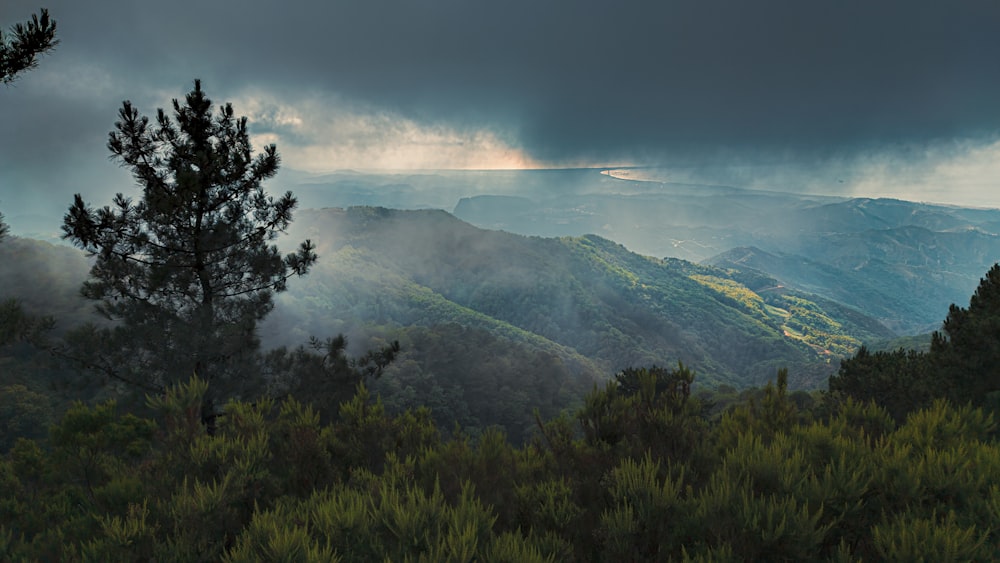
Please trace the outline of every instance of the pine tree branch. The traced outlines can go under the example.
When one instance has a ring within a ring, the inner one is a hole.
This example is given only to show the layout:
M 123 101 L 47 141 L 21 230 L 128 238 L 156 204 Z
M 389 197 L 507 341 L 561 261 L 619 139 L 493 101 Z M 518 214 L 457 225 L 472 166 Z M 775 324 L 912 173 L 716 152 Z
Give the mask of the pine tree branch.
M 12 83 L 22 72 L 35 68 L 38 63 L 38 57 L 54 49 L 60 42 L 55 38 L 56 22 L 50 19 L 48 10 L 42 8 L 39 15 L 32 15 L 32 19 L 25 24 L 17 24 L 12 28 L 10 34 L 14 37 L 9 41 L 5 39 L 0 30 L 0 81 L 6 84 Z

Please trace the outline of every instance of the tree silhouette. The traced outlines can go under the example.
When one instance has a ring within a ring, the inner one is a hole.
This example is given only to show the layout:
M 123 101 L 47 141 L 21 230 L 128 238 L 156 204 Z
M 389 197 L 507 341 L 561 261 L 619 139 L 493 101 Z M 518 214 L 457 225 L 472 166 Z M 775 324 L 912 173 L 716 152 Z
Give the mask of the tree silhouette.
M 50 19 L 47 10 L 41 9 L 40 15 L 33 15 L 31 20 L 25 24 L 15 24 L 10 33 L 13 37 L 8 40 L 0 29 L 0 81 L 6 84 L 13 82 L 19 73 L 37 67 L 37 56 L 55 47 L 59 43 L 55 38 L 56 22 Z M 0 242 L 4 239 L 9 232 L 9 227 L 4 221 L 0 213 Z
M 36 67 L 38 56 L 54 48 L 59 42 L 55 38 L 56 22 L 50 19 L 47 9 L 41 9 L 39 15 L 32 15 L 32 19 L 24 24 L 19 23 L 11 28 L 9 40 L 0 29 L 0 81 L 6 84 L 13 82 L 21 72 Z
M 981 280 L 966 309 L 952 303 L 941 330 L 933 333 L 930 349 L 927 353 L 899 349 L 895 351 L 871 353 L 863 346 L 854 357 L 842 361 L 839 373 L 829 379 L 829 389 L 863 401 L 873 400 L 888 411 L 900 423 L 913 411 L 931 406 L 937 399 L 946 398 L 958 405 L 967 403 L 993 410 L 1000 410 L 1000 264 L 995 264 Z
M 266 194 L 261 182 L 276 175 L 280 160 L 274 144 L 253 155 L 245 117 L 235 118 L 232 106 L 226 103 L 213 118 L 212 103 L 197 80 L 183 103 L 173 100 L 173 120 L 160 108 L 153 124 L 126 100 L 108 142 L 113 159 L 130 169 L 143 193 L 137 201 L 117 193 L 111 206 L 92 210 L 78 193 L 63 222 L 64 237 L 96 257 L 90 278 L 81 289 L 86 297 L 99 301 L 97 311 L 118 324 L 78 336 L 77 347 L 91 352 L 87 363 L 122 381 L 156 390 L 173 381 L 185 381 L 194 373 L 209 383 L 227 375 L 247 378 L 258 344 L 255 325 L 273 309 L 273 293 L 285 290 L 288 277 L 304 275 L 317 257 L 308 239 L 294 252 L 283 257 L 272 241 L 289 226 L 296 200 L 289 191 L 277 199 Z
M 997 394 L 1000 390 L 1000 264 L 994 264 L 981 280 L 966 309 L 952 303 L 941 330 L 933 334 L 930 353 L 935 362 L 935 367 L 943 381 L 947 384 L 944 394 L 959 403 L 969 401 L 978 406 L 999 407 Z

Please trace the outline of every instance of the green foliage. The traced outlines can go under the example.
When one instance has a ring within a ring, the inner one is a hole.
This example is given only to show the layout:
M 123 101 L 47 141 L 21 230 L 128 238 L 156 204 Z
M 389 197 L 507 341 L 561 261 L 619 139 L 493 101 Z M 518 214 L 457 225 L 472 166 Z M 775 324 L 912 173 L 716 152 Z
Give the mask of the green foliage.
M 101 519 L 101 532 L 96 539 L 86 542 L 81 547 L 81 558 L 86 561 L 130 561 L 153 560 L 158 555 L 155 542 L 157 529 L 148 521 L 149 513 L 147 502 L 140 504 L 129 504 L 126 516 L 107 516 Z
M 628 365 L 651 365 L 680 360 L 698 371 L 702 385 L 725 383 L 740 387 L 764 383 L 781 365 L 790 367 L 791 388 L 816 387 L 829 376 L 837 355 L 850 353 L 862 339 L 891 336 L 889 331 L 856 312 L 829 302 L 807 301 L 819 313 L 800 321 L 815 341 L 812 345 L 784 333 L 784 319 L 767 300 L 776 292 L 755 294 L 725 271 L 684 262 L 645 258 L 598 236 L 544 240 L 476 229 L 441 212 L 354 208 L 305 211 L 298 216 L 294 232 L 317 237 L 318 250 L 330 260 L 315 267 L 309 278 L 281 296 L 280 305 L 264 330 L 286 345 L 305 335 L 348 331 L 402 342 L 405 353 L 399 362 L 417 361 L 426 387 L 440 386 L 456 417 L 437 421 L 446 426 L 457 419 L 465 426 L 487 426 L 472 419 L 498 402 L 455 399 L 451 382 L 473 377 L 488 380 L 505 372 L 511 378 L 531 370 L 528 382 L 566 373 L 592 380 Z M 400 382 L 408 408 L 436 401 L 438 396 L 422 391 L 415 381 Z M 527 393 L 530 409 L 549 396 Z M 739 298 L 732 298 L 696 280 L 708 280 Z M 517 429 L 502 421 L 513 437 L 524 433 L 523 420 Z M 388 387 L 380 389 L 388 405 L 394 401 Z M 522 361 L 542 353 L 548 362 Z M 517 402 L 520 389 L 513 387 L 509 399 Z M 478 351 L 482 366 L 470 359 Z M 387 375 L 398 377 L 401 370 L 388 370 Z
M 908 412 L 930 405 L 935 388 L 941 383 L 932 368 L 927 354 L 901 348 L 891 352 L 879 351 L 872 354 L 863 346 L 854 357 L 842 361 L 838 374 L 829 379 L 830 392 L 842 393 L 862 402 L 873 401 L 882 406 L 898 421 L 903 420 Z
M 39 319 L 35 318 L 25 312 L 21 304 L 16 299 L 6 299 L 0 303 L 0 346 L 6 346 L 21 341 L 28 340 L 42 332 L 51 324 L 51 320 Z
M 905 428 L 901 428 L 896 434 L 897 438 L 919 449 L 939 449 L 953 447 L 966 440 L 986 442 L 996 432 L 994 413 L 986 413 L 980 409 L 975 409 L 968 405 L 956 408 L 951 406 L 943 399 L 939 399 L 930 407 L 910 414 L 907 418 Z
M 1000 327 L 1000 264 L 995 264 L 981 280 L 966 309 L 952 304 L 942 327 L 943 333 L 935 332 L 932 338 L 930 356 L 939 381 L 943 380 L 949 399 L 959 403 L 969 401 L 976 405 L 995 409 L 1000 408 Z
M 741 306 L 751 311 L 761 318 L 766 318 L 768 315 L 764 302 L 760 295 L 752 291 L 742 284 L 734 280 L 720 277 L 702 274 L 694 274 L 691 278 L 721 293 Z
M 968 561 L 991 560 L 997 553 L 986 544 L 987 536 L 978 532 L 974 526 L 964 527 L 957 525 L 954 512 L 949 512 L 944 518 L 909 518 L 901 516 L 884 525 L 873 527 L 872 534 L 879 556 L 885 560 L 922 562 L 943 561 Z
M 25 24 L 14 24 L 7 38 L 0 29 L 0 82 L 11 84 L 23 71 L 32 69 L 37 66 L 37 57 L 54 48 L 59 43 L 55 37 L 56 27 L 56 22 L 50 18 L 47 10 L 43 8 L 38 15 L 32 15 L 32 19 Z
M 311 536 L 308 526 L 294 524 L 296 517 L 279 509 L 257 514 L 240 537 L 239 543 L 223 559 L 231 563 L 266 561 L 282 562 L 337 563 L 343 561 L 329 545 L 321 544 Z
M 281 396 L 288 395 L 308 401 L 318 410 L 323 421 L 336 417 L 338 405 L 352 397 L 356 386 L 364 381 L 372 381 L 378 378 L 400 351 L 399 341 L 395 341 L 369 351 L 361 358 L 349 358 L 346 353 L 347 339 L 342 335 L 322 341 L 314 337 L 310 338 L 309 347 L 300 346 L 291 351 L 283 347 L 271 350 L 262 356 L 263 371 L 268 382 L 268 394 Z
M 730 271 L 723 277 L 706 273 L 693 273 L 690 278 L 720 293 L 724 301 L 745 311 L 762 322 L 782 331 L 784 336 L 803 342 L 822 355 L 845 356 L 857 350 L 863 338 L 871 336 L 873 327 L 877 335 L 887 335 L 885 328 L 864 319 L 855 323 L 857 315 L 851 315 L 838 305 L 815 296 L 790 291 L 777 284 L 777 280 L 761 281 L 751 278 L 747 281 L 763 286 L 758 294 L 737 280 L 748 278 L 738 272 Z M 691 270 L 697 272 L 713 272 L 703 267 Z M 844 321 L 835 320 L 834 315 Z
M 885 409 L 873 401 L 862 403 L 849 397 L 835 406 L 836 411 L 828 422 L 829 427 L 840 435 L 854 439 L 859 439 L 873 442 L 895 430 L 896 424 L 893 419 Z
M 639 453 L 642 449 L 634 449 L 640 444 L 655 448 L 655 453 L 669 457 L 690 455 L 698 446 L 706 431 L 698 401 L 690 396 L 694 372 L 679 362 L 677 369 L 667 369 L 654 366 L 650 368 L 628 368 L 617 374 L 604 390 L 594 390 L 588 397 L 578 416 L 585 440 L 592 445 L 619 446 L 628 451 Z
M 410 463 L 390 455 L 384 475 L 378 476 L 363 470 L 356 475 L 354 485 L 340 485 L 328 491 L 317 492 L 305 500 L 280 504 L 272 511 L 259 513 L 241 536 L 229 560 L 238 561 L 265 558 L 274 553 L 286 558 L 294 550 L 300 556 L 311 553 L 335 554 L 336 561 L 369 561 L 383 559 L 398 561 L 469 561 L 479 558 L 488 550 L 500 560 L 510 560 L 527 555 L 530 560 L 543 560 L 539 553 L 508 535 L 496 542 L 491 529 L 495 518 L 487 507 L 478 501 L 471 488 L 467 484 L 454 504 L 447 501 L 438 487 L 428 491 L 416 486 L 409 474 L 412 470 Z
M 724 414 L 716 430 L 719 437 L 719 447 L 725 449 L 733 446 L 743 435 L 752 434 L 760 436 L 767 440 L 773 439 L 778 433 L 789 431 L 798 420 L 797 406 L 790 400 L 787 391 L 787 370 L 782 369 L 778 371 L 776 384 L 768 382 L 759 401 L 751 397 L 747 404 L 737 406 Z
M 969 403 L 992 410 L 1000 409 L 1000 337 L 1000 265 L 995 264 L 981 281 L 967 309 L 952 305 L 943 325 L 943 332 L 934 332 L 928 353 L 900 348 L 893 352 L 878 351 L 873 354 L 863 347 L 853 358 L 844 360 L 837 375 L 829 379 L 830 390 L 863 401 L 872 400 L 885 407 L 897 421 L 903 420 L 909 412 L 930 406 L 937 398 L 947 398 L 956 404 Z
M 676 369 L 644 368 L 622 370 L 604 390 L 595 390 L 575 419 L 565 415 L 539 423 L 539 433 L 529 444 L 513 446 L 499 429 L 488 429 L 474 439 L 458 430 L 445 440 L 425 410 L 391 415 L 363 386 L 341 408 L 341 416 L 325 424 L 316 410 L 295 400 L 227 403 L 212 435 L 199 420 L 207 383 L 194 378 L 148 400 L 156 422 L 117 412 L 112 403 L 73 406 L 53 428 L 47 447 L 20 439 L 0 461 L 0 557 L 13 560 L 190 561 L 490 561 L 941 560 L 991 560 L 1000 556 L 1000 457 L 992 416 L 977 408 L 939 401 L 896 426 L 883 408 L 849 399 L 829 405 L 831 411 L 818 417 L 795 410 L 784 372 L 747 405 L 735 407 L 713 424 L 688 389 L 694 375 L 681 364 Z
M 335 432 L 336 439 L 334 452 L 346 479 L 352 468 L 361 467 L 373 470 L 379 470 L 388 454 L 404 457 L 415 454 L 424 448 L 436 444 L 439 438 L 438 430 L 431 421 L 429 411 L 425 408 L 415 412 L 407 411 L 397 418 L 388 416 L 380 397 L 371 402 L 368 390 L 362 384 L 353 399 L 340 405 L 341 423 L 337 425 Z
M 11 448 L 17 438 L 26 438 L 36 440 L 45 438 L 48 432 L 48 428 L 52 421 L 52 411 L 49 397 L 45 395 L 31 391 L 25 385 L 14 384 L 0 387 L 0 427 L 5 429 L 0 438 L 0 452 L 5 452 Z
M 636 557 L 643 560 L 660 560 L 678 554 L 683 542 L 685 529 L 681 523 L 683 515 L 683 472 L 676 478 L 662 478 L 659 464 L 647 454 L 640 463 L 628 458 L 610 472 L 606 480 L 608 492 L 614 501 L 614 507 L 602 513 L 598 532 L 604 545 L 603 558 L 608 561 L 623 560 Z
M 283 257 L 272 241 L 289 226 L 296 201 L 289 192 L 277 200 L 267 195 L 261 183 L 277 173 L 279 157 L 273 144 L 254 156 L 245 118 L 237 118 L 228 103 L 214 117 L 212 103 L 197 81 L 183 103 L 173 100 L 173 119 L 159 109 L 153 126 L 129 101 L 123 103 L 115 130 L 109 134 L 108 147 L 114 159 L 130 169 L 143 193 L 137 201 L 117 193 L 111 205 L 94 210 L 78 194 L 63 221 L 64 237 L 97 258 L 82 291 L 85 297 L 99 302 L 97 311 L 120 324 L 103 330 L 108 344 L 83 364 L 103 370 L 107 376 L 153 391 L 196 374 L 207 381 L 231 379 L 230 385 L 239 390 L 238 381 L 248 379 L 257 342 L 256 324 L 273 309 L 273 293 L 285 290 L 288 277 L 304 275 L 317 258 L 307 239 L 296 252 Z
M 321 427 L 318 413 L 310 406 L 289 398 L 281 404 L 279 414 L 270 432 L 273 460 L 280 460 L 274 467 L 275 478 L 283 483 L 288 494 L 304 498 L 313 491 L 333 484 L 337 478 L 331 445 L 335 440 L 332 429 Z
M 816 557 L 828 528 L 820 523 L 822 511 L 813 509 L 793 495 L 760 494 L 753 490 L 752 485 L 730 482 L 723 478 L 714 478 L 709 487 L 697 498 L 693 515 L 704 528 L 700 538 L 693 544 L 704 543 L 706 547 L 727 546 L 742 558 L 748 560 L 804 560 Z

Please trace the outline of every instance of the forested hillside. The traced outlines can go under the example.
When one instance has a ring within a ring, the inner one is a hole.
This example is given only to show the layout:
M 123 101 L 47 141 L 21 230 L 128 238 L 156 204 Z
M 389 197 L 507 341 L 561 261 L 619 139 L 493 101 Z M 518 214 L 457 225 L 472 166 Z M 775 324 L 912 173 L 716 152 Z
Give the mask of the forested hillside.
M 605 374 L 629 365 L 667 364 L 679 360 L 697 369 L 706 384 L 727 383 L 738 386 L 763 383 L 780 366 L 788 366 L 794 386 L 818 387 L 835 366 L 835 358 L 851 353 L 865 339 L 890 336 L 891 332 L 855 311 L 780 288 L 775 280 L 766 278 L 742 280 L 722 270 L 640 256 L 602 237 L 538 238 L 477 229 L 440 211 L 399 211 L 375 208 L 302 212 L 292 234 L 312 237 L 323 257 L 313 274 L 281 297 L 280 306 L 264 331 L 290 338 L 336 330 L 366 334 L 361 324 L 432 327 L 451 323 L 487 329 L 497 337 L 543 349 L 584 368 L 588 364 L 572 358 L 575 353 Z
M 912 335 L 939 329 L 937 312 L 963 300 L 975 287 L 978 278 L 1000 255 L 1000 210 L 967 208 L 882 198 L 847 198 L 655 180 L 656 169 L 632 171 L 654 176 L 646 181 L 619 179 L 595 170 L 474 172 L 470 171 L 388 175 L 350 173 L 320 177 L 297 185 L 312 206 L 383 205 L 395 197 L 394 207 L 454 207 L 455 216 L 483 228 L 550 237 L 596 234 L 644 255 L 680 258 L 730 268 L 753 268 L 778 279 L 784 285 L 848 305 L 875 318 L 897 333 Z
M 923 227 L 909 225 L 885 229 L 805 235 L 781 245 L 785 252 L 769 252 L 753 247 L 736 248 L 706 260 L 704 264 L 733 269 L 749 269 L 765 272 L 792 287 L 831 298 L 871 315 L 890 328 L 902 334 L 926 333 L 939 328 L 938 310 L 964 300 L 978 278 L 1000 255 L 1000 236 L 975 229 L 936 232 Z M 950 226 L 954 222 L 947 216 L 939 220 Z
M 211 411 L 208 383 L 194 378 L 142 396 L 52 361 L 17 325 L 0 347 L 0 412 L 7 431 L 0 442 L 0 483 L 9 494 L 0 504 L 0 558 L 14 560 L 346 560 L 394 559 L 527 561 L 716 560 L 990 560 L 998 557 L 1000 456 L 995 419 L 999 266 L 989 271 L 967 308 L 953 306 L 927 352 L 855 352 L 862 343 L 893 336 L 882 323 L 842 303 L 792 289 L 777 278 L 737 263 L 726 269 L 675 259 L 646 258 L 600 236 L 541 238 L 478 229 L 443 212 L 359 208 L 303 211 L 290 232 L 294 240 L 311 237 L 320 256 L 310 275 L 282 294 L 261 329 L 267 346 L 298 345 L 315 335 L 350 334 L 353 355 L 400 346 L 385 370 L 347 360 L 336 338 L 321 343 L 319 355 L 280 347 L 261 356 L 255 393 Z M 13 238 L 0 243 L 8 292 L 33 314 L 52 314 L 60 335 L 92 315 L 75 290 L 89 265 L 84 254 L 42 242 Z M 845 356 L 829 393 L 791 393 L 790 384 L 819 389 Z
M 473 171 L 437 171 L 383 174 L 348 172 L 317 176 L 291 171 L 290 183 L 304 208 L 369 205 L 408 209 L 425 208 L 453 209 L 457 217 L 481 228 L 548 237 L 598 235 L 643 255 L 700 261 L 725 268 L 755 269 L 779 280 L 782 285 L 841 303 L 875 318 L 896 333 L 912 335 L 939 329 L 937 312 L 962 299 L 974 289 L 978 278 L 1000 255 L 1000 210 L 966 208 L 891 199 L 849 198 L 658 181 L 636 181 L 613 178 L 597 169 L 571 170 Z M 47 240 L 57 229 L 59 217 L 23 217 L 9 209 L 8 218 L 14 232 Z
M 690 394 L 691 371 L 631 369 L 588 395 L 584 406 L 573 415 L 538 421 L 536 438 L 521 447 L 510 445 L 503 432 L 491 428 L 475 440 L 463 435 L 444 437 L 424 407 L 393 416 L 362 387 L 332 423 L 322 424 L 315 410 L 294 400 L 228 403 L 217 428 L 209 433 L 196 415 L 208 386 L 197 379 L 149 399 L 150 419 L 120 414 L 113 403 L 74 407 L 54 426 L 47 441 L 20 440 L 0 461 L 0 557 L 9 560 L 94 561 L 372 561 L 376 560 L 553 562 L 560 561 L 988 561 L 1000 558 L 1000 458 L 993 415 L 940 400 L 897 425 L 881 406 L 831 398 L 824 408 L 800 410 L 788 397 L 783 372 L 758 401 L 735 406 L 714 423 L 704 418 L 705 404 Z
M 864 191 L 992 205 L 1000 134 L 997 8 L 932 10 L 918 3 L 854 6 L 765 6 L 761 3 L 454 2 L 447 4 L 350 2 L 256 3 L 56 1 L 61 34 L 45 8 L 0 34 L 0 383 L 0 562 L 446 563 L 1000 562 L 1000 211 L 858 196 Z M 171 80 L 195 68 L 244 108 L 210 98 L 198 77 L 189 91 L 151 113 L 141 107 L 175 91 Z M 21 82 L 55 48 L 50 67 Z M 109 95 L 125 97 L 114 117 L 107 112 Z M 623 168 L 557 168 L 622 162 Z
M 456 215 L 477 225 L 525 234 L 564 235 L 596 233 L 643 254 L 687 259 L 725 268 L 756 269 L 780 280 L 785 285 L 843 303 L 874 317 L 894 331 L 905 334 L 927 333 L 940 327 L 937 312 L 963 300 L 974 288 L 979 277 L 1000 255 L 1000 210 L 966 208 L 891 199 L 821 197 L 816 195 L 651 181 L 610 181 L 576 175 L 580 183 L 577 192 L 517 192 L 519 199 L 500 199 L 485 194 L 464 198 L 455 208 Z
M 472 560 L 534 562 L 576 561 L 853 560 L 994 560 L 1000 556 L 1000 450 L 997 445 L 997 326 L 1000 321 L 1000 265 L 992 268 L 966 307 L 953 306 L 927 354 L 901 351 L 871 355 L 864 349 L 844 364 L 827 394 L 789 394 L 787 371 L 782 370 L 764 387 L 733 401 L 726 390 L 692 392 L 698 375 L 687 367 L 625 369 L 585 394 L 578 409 L 534 417 L 529 429 L 519 422 L 523 390 L 553 398 L 555 380 L 511 380 L 500 394 L 482 374 L 505 369 L 492 358 L 490 332 L 450 323 L 445 330 L 401 330 L 418 354 L 397 367 L 412 374 L 409 388 L 392 390 L 400 406 L 417 393 L 422 371 L 451 360 L 442 340 L 470 341 L 488 367 L 472 382 L 496 411 L 482 414 L 505 422 L 524 442 L 498 428 L 468 429 L 442 426 L 435 411 L 455 408 L 447 395 L 467 390 L 436 388 L 425 405 L 396 411 L 363 384 L 324 422 L 325 407 L 287 397 L 228 402 L 212 426 L 201 417 L 209 384 L 194 377 L 147 398 L 143 417 L 125 412 L 112 401 L 74 405 L 56 416 L 46 409 L 52 395 L 12 384 L 0 388 L 0 412 L 6 425 L 0 461 L 0 558 L 5 560 L 258 561 Z M 710 268 L 678 261 L 660 264 L 746 309 L 778 308 L 766 296 L 773 280 L 743 272 L 727 277 Z M 339 213 L 366 224 L 415 218 L 386 210 L 358 209 Z M 536 355 L 527 361 L 553 365 L 555 359 Z M 785 293 L 786 304 L 805 300 Z M 384 376 L 377 384 L 400 382 Z
M 670 365 L 680 360 L 699 372 L 699 385 L 711 387 L 724 383 L 739 388 L 762 384 L 781 367 L 788 367 L 792 388 L 820 389 L 841 358 L 850 355 L 864 342 L 893 336 L 884 326 L 850 308 L 808 294 L 792 291 L 766 275 L 725 271 L 684 261 L 643 257 L 601 237 L 539 238 L 478 229 L 442 211 L 402 211 L 377 208 L 302 210 L 289 234 L 291 239 L 312 238 L 321 257 L 314 270 L 278 298 L 277 307 L 261 326 L 264 347 L 304 345 L 311 338 L 347 333 L 350 353 L 359 355 L 399 340 L 402 354 L 371 385 L 393 410 L 432 404 L 435 420 L 446 427 L 456 422 L 473 431 L 501 423 L 519 442 L 533 425 L 532 410 L 538 408 L 546 417 L 580 401 L 593 384 L 630 365 Z M 7 297 L 18 297 L 33 313 L 54 315 L 59 331 L 96 318 L 78 294 L 88 264 L 81 252 L 16 237 L 0 247 L 10 267 Z
M 926 283 L 914 274 L 898 270 L 895 276 L 888 276 L 884 270 L 892 266 L 883 261 L 876 262 L 864 261 L 857 268 L 847 267 L 843 268 L 795 254 L 773 254 L 754 247 L 740 247 L 708 259 L 703 264 L 754 274 L 766 274 L 782 280 L 783 284 L 821 295 L 867 312 L 871 316 L 900 333 L 929 332 L 938 327 L 940 320 L 929 308 L 921 307 L 920 292 L 931 292 L 930 298 L 938 302 L 952 303 L 960 300 L 952 286 L 944 284 L 934 285 Z M 937 277 L 956 277 L 948 272 L 936 270 L 931 275 Z

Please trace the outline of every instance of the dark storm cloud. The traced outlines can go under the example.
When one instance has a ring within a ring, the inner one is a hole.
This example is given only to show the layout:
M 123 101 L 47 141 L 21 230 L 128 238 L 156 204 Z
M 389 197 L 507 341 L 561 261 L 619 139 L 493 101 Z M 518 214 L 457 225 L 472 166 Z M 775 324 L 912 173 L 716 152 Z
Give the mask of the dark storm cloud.
M 330 92 L 422 122 L 508 131 L 536 159 L 553 162 L 626 158 L 656 162 L 662 155 L 720 150 L 804 154 L 848 153 L 877 145 L 994 135 L 1000 128 L 1000 5 L 991 1 L 902 1 L 702 0 L 643 2 L 514 0 L 485 2 L 467 0 L 302 2 L 198 0 L 155 2 L 116 0 L 83 2 L 65 0 L 48 5 L 59 24 L 63 43 L 54 58 L 91 63 L 108 72 L 123 97 L 135 97 L 149 88 L 179 95 L 195 75 L 203 78 L 211 94 L 255 86 L 293 97 L 305 91 Z M 34 2 L 5 2 L 0 19 L 11 23 L 37 9 Z

